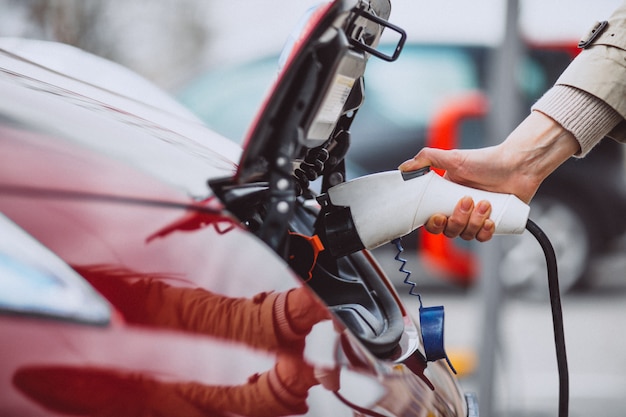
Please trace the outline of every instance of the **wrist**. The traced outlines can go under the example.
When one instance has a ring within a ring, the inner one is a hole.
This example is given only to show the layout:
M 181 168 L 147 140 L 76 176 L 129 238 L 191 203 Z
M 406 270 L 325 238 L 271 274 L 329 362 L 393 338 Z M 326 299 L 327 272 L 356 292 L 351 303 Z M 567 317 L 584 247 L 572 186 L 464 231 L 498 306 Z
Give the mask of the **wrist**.
M 544 180 L 563 163 L 580 150 L 580 145 L 573 135 L 554 120 L 539 111 L 532 111 L 530 115 L 514 130 L 501 145 L 503 153 L 503 163 L 509 165 L 511 174 L 519 177 L 515 179 L 524 190 L 521 197 L 528 202 Z
M 517 166 L 529 176 L 537 176 L 542 181 L 564 162 L 579 151 L 580 147 L 577 141 L 573 135 L 550 117 L 538 111 L 533 111 L 512 133 L 506 142 L 513 144 L 517 155 Z

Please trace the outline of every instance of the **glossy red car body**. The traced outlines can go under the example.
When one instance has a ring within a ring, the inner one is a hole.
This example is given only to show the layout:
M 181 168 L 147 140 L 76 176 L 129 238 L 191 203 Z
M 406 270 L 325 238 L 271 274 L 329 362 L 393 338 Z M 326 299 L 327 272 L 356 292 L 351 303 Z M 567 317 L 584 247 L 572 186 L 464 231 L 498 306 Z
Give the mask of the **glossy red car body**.
M 148 416 L 412 415 L 455 416 L 478 415 L 473 402 L 470 406 L 444 361 L 425 362 L 418 327 L 399 300 L 390 282 L 366 252 L 349 261 L 388 294 L 402 324 L 392 350 L 376 350 L 345 318 L 367 316 L 368 307 L 324 300 L 324 292 L 297 276 L 298 262 L 289 263 L 230 213 L 209 186 L 208 181 L 235 176 L 242 149 L 212 132 L 183 111 L 168 112 L 158 103 L 141 102 L 147 95 L 130 98 L 59 72 L 3 49 L 0 53 L 0 329 L 0 416 Z M 317 24 L 339 25 L 352 11 L 350 2 L 332 2 Z M 70 54 L 79 62 L 98 60 L 76 51 Z

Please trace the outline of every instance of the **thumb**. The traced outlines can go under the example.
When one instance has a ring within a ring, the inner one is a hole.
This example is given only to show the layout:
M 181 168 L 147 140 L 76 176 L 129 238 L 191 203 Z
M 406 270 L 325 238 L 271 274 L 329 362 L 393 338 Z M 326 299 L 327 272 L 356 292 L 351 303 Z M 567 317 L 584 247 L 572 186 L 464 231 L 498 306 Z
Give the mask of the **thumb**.
M 451 162 L 452 152 L 448 150 L 444 150 L 436 148 L 431 148 L 425 147 L 415 157 L 404 162 L 397 168 L 401 171 L 412 171 L 429 166 L 432 168 L 438 168 L 446 171 L 450 166 L 454 166 Z

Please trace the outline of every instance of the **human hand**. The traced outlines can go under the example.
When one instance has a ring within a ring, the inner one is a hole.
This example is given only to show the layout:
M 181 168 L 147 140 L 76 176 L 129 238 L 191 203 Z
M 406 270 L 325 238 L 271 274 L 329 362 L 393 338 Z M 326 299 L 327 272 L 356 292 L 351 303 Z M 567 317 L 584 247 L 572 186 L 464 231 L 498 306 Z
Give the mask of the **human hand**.
M 448 238 L 460 237 L 465 240 L 469 240 L 476 239 L 477 241 L 484 242 L 491 239 L 495 230 L 495 224 L 489 217 L 491 210 L 491 204 L 487 201 L 481 201 L 475 204 L 471 197 L 467 196 L 459 200 L 451 216 L 447 217 L 443 214 L 436 214 L 430 217 L 424 227 L 429 232 L 435 234 L 443 233 Z
M 518 189 L 515 194 L 528 202 L 537 188 L 521 188 L 529 184 L 515 177 L 514 172 L 501 155 L 502 151 L 498 146 L 479 149 L 467 150 L 444 150 L 432 148 L 424 148 L 412 159 L 402 164 L 400 170 L 413 170 L 424 166 L 428 166 L 444 169 L 446 178 L 451 181 L 474 188 L 497 192 L 512 192 L 504 190 Z M 471 197 L 467 196 L 459 200 L 452 214 L 448 217 L 442 214 L 433 215 L 424 226 L 427 231 L 434 234 L 442 233 L 449 238 L 460 237 L 465 240 L 475 239 L 481 242 L 491 240 L 495 230 L 495 224 L 489 217 L 491 213 L 491 204 L 487 201 L 473 201 Z
M 409 171 L 429 166 L 446 170 L 445 177 L 451 181 L 474 188 L 515 195 L 523 201 L 529 203 L 544 179 L 566 160 L 580 150 L 579 145 L 573 136 L 552 119 L 535 110 L 499 145 L 477 149 L 457 150 L 446 150 L 431 148 L 424 148 L 413 158 L 400 165 L 400 171 Z M 487 201 L 473 202 L 468 196 L 459 201 L 452 215 L 448 217 L 442 214 L 433 215 L 424 226 L 427 231 L 437 234 L 442 233 L 449 237 L 460 237 L 467 240 L 476 239 L 480 241 L 486 241 L 492 238 L 495 228 L 494 223 L 488 219 L 492 208 Z
M 408 171 L 428 166 L 446 170 L 445 177 L 454 182 L 475 188 L 493 191 L 502 175 L 496 171 L 488 172 L 485 167 L 481 166 L 481 161 L 489 161 L 496 152 L 494 148 L 486 148 L 479 150 L 444 150 L 432 148 L 423 148 L 414 158 L 403 163 L 398 169 Z M 453 212 L 449 217 L 443 214 L 436 214 L 431 217 L 424 226 L 427 231 L 434 234 L 442 233 L 449 238 L 461 237 L 462 239 L 469 240 L 475 239 L 481 242 L 491 240 L 495 230 L 495 224 L 489 217 L 491 213 L 491 204 L 487 201 L 473 201 L 471 197 L 467 196 L 459 200 Z M 493 163 L 486 167 L 494 170 Z M 478 172 L 484 173 L 479 177 Z

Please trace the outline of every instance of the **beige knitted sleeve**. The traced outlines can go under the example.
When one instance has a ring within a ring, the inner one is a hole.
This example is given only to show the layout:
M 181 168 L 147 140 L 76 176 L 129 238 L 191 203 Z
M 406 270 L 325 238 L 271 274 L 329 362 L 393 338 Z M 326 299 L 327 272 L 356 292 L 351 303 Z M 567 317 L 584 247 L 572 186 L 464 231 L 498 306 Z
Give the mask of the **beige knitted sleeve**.
M 596 97 L 580 89 L 564 85 L 556 85 L 549 90 L 532 106 L 532 110 L 539 111 L 549 116 L 574 135 L 580 144 L 581 150 L 577 156 L 583 157 L 604 137 L 623 120 L 622 116 L 609 105 Z

